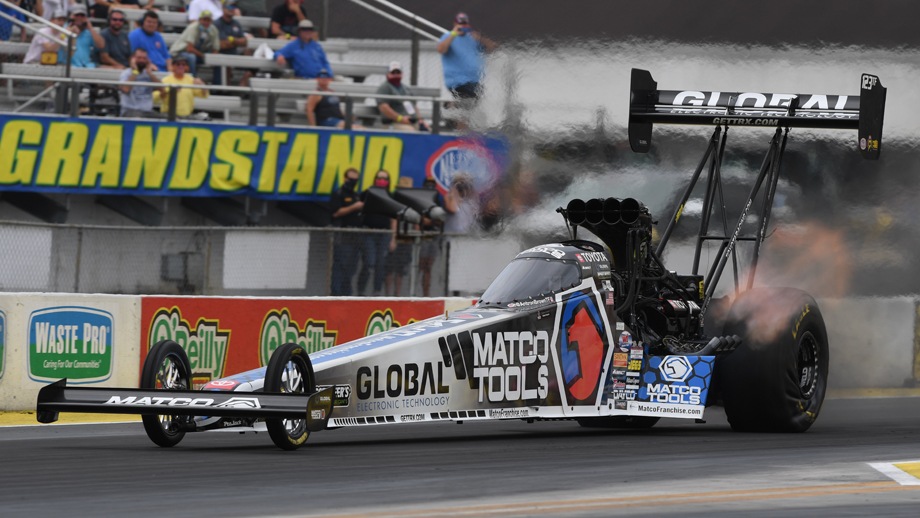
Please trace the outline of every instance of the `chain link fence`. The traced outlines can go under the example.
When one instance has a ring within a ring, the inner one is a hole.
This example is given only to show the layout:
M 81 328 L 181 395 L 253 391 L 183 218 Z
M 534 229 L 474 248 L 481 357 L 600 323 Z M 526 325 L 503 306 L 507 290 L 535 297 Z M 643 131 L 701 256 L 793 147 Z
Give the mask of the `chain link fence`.
M 399 238 L 394 251 L 388 251 L 391 232 L 362 229 L 310 228 L 123 227 L 109 226 L 86 226 L 1 222 L 0 237 L 4 249 L 0 257 L 0 291 L 136 294 L 165 294 L 251 296 L 426 296 L 477 295 L 521 248 L 514 240 L 420 233 Z M 380 253 L 374 257 L 370 255 L 375 246 Z

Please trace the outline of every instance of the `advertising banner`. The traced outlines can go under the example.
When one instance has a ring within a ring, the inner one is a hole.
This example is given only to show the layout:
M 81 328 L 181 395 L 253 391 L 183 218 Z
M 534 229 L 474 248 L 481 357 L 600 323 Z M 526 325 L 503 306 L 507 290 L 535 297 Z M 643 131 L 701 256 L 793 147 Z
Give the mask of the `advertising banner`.
M 94 308 L 78 306 L 60 306 L 33 311 L 29 317 L 28 366 L 29 377 L 33 380 L 53 382 L 66 377 L 70 383 L 89 383 L 103 381 L 111 377 L 113 366 L 113 352 L 114 318 L 110 312 Z
M 391 185 L 396 186 L 400 177 L 412 177 L 414 186 L 421 186 L 425 178 L 434 178 L 443 192 L 457 173 L 470 176 L 479 192 L 489 189 L 502 172 L 506 153 L 506 143 L 499 139 L 444 136 L 421 133 L 391 133 L 310 128 L 298 129 L 217 124 L 85 118 L 75 119 L 32 115 L 28 117 L 6 114 L 0 116 L 0 189 L 15 191 L 122 195 L 189 196 L 218 196 L 245 195 L 269 199 L 324 201 L 336 190 L 345 170 L 353 167 L 362 172 L 362 190 L 372 184 L 376 172 L 383 168 L 391 174 Z
M 2 311 L 0 311 L 0 380 L 2 380 L 3 375 L 4 371 L 5 359 L 5 326 L 6 322 L 5 317 L 5 313 Z
M 201 297 L 157 297 L 142 297 L 141 324 L 141 366 L 151 345 L 166 339 L 178 342 L 188 353 L 196 386 L 214 379 L 267 365 L 272 352 L 280 345 L 291 342 L 301 344 L 311 353 L 444 313 L 445 301 L 429 299 L 405 300 L 268 299 Z

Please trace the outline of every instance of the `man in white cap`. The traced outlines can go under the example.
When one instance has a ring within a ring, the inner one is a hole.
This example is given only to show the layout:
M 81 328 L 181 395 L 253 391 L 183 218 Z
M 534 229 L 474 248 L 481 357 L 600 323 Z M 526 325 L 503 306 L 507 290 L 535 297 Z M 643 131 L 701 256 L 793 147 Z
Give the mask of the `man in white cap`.
M 384 121 L 390 123 L 392 129 L 407 131 L 417 130 L 422 131 L 430 131 L 427 125 L 418 115 L 418 111 L 414 103 L 409 100 L 378 98 L 376 103 Z M 412 95 L 408 87 L 402 83 L 402 68 L 400 62 L 394 61 L 389 64 L 386 80 L 377 89 L 376 94 L 391 96 L 408 96 Z
M 190 23 L 169 49 L 174 61 L 177 56 L 182 55 L 188 60 L 189 72 L 194 76 L 197 72 L 197 67 L 204 63 L 206 53 L 217 53 L 220 48 L 220 39 L 218 30 L 213 23 L 213 19 L 211 11 L 203 10 L 198 15 L 198 21 Z
M 315 29 L 313 23 L 307 18 L 298 23 L 298 39 L 292 41 L 276 52 L 276 62 L 283 67 L 290 66 L 294 69 L 295 76 L 308 79 L 313 79 L 317 77 L 320 71 L 324 69 L 328 71 L 330 75 L 334 76 L 334 72 L 322 47 L 315 39 Z
M 96 68 L 97 64 L 94 59 L 95 50 L 105 48 L 105 42 L 101 35 L 92 25 L 87 15 L 87 9 L 85 5 L 81 4 L 74 4 L 69 7 L 68 11 L 70 15 L 70 24 L 67 28 L 77 34 L 74 45 L 74 51 L 71 60 L 71 64 L 76 67 L 89 68 Z

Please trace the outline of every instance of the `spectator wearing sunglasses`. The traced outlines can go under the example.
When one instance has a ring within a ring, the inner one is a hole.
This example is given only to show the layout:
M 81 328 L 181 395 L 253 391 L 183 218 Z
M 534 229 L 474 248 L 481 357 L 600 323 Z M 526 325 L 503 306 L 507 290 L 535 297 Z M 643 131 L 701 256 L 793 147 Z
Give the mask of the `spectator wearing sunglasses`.
M 123 11 L 119 10 L 110 11 L 108 20 L 109 26 L 100 32 L 104 42 L 104 48 L 100 50 L 100 61 L 103 66 L 119 69 L 127 68 L 130 64 L 131 56 L 131 47 L 128 35 L 128 31 L 126 27 L 127 20 Z
M 481 93 L 481 83 L 484 66 L 484 53 L 494 50 L 496 44 L 472 28 L 468 16 L 461 12 L 456 15 L 453 29 L 449 32 L 442 35 L 436 49 L 441 55 L 445 84 L 457 100 L 477 101 Z

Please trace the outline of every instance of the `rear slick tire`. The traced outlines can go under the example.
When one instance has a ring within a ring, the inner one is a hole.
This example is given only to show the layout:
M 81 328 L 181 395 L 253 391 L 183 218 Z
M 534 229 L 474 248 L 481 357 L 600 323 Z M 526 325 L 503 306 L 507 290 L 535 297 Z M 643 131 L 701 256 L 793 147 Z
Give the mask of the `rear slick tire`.
M 303 347 L 295 343 L 286 343 L 279 347 L 273 352 L 268 364 L 265 377 L 263 390 L 267 393 L 292 393 L 309 395 L 315 392 L 315 379 L 311 362 L 309 356 Z M 306 414 L 303 419 L 286 419 L 270 418 L 265 420 L 268 432 L 275 445 L 284 450 L 296 450 L 307 440 L 309 433 L 306 427 Z
M 716 371 L 728 420 L 733 430 L 743 432 L 803 432 L 809 429 L 818 417 L 825 396 L 828 377 L 829 352 L 826 328 L 822 315 L 814 299 L 805 292 L 790 288 L 757 288 L 744 293 L 735 301 L 728 316 L 723 334 L 737 334 L 745 340 L 739 348 L 717 362 Z
M 176 390 L 188 390 L 191 386 L 191 369 L 187 354 L 181 346 L 174 341 L 164 340 L 157 343 L 149 350 L 143 366 L 140 385 L 141 389 Z M 185 422 L 190 418 L 183 416 L 153 415 L 141 415 L 145 431 L 150 439 L 156 444 L 162 447 L 172 447 L 179 443 L 185 436 Z

